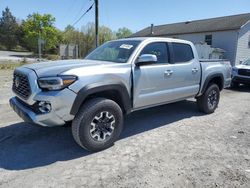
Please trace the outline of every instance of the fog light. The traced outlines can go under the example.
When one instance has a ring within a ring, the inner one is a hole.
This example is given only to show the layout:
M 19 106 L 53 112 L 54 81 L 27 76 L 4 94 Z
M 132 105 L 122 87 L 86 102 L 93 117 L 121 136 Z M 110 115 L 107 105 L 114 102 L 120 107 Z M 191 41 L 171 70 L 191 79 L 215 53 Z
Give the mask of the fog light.
M 49 113 L 51 110 L 51 104 L 47 102 L 42 101 L 38 103 L 39 109 L 40 112 L 45 113 Z

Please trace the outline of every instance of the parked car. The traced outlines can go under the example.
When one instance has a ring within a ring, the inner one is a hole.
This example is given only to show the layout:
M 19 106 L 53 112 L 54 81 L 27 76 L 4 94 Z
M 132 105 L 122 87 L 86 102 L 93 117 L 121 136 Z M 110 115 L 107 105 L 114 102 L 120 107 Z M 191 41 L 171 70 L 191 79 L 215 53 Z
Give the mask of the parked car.
M 233 66 L 232 73 L 232 82 L 231 86 L 233 87 L 237 87 L 241 84 L 243 84 L 250 85 L 250 59 L 247 60 L 240 64 L 235 66 L 234 68 Z
M 16 69 L 14 72 L 13 90 L 16 96 L 10 99 L 10 104 L 16 113 L 26 121 L 38 124 L 42 126 L 62 126 L 67 122 L 72 120 L 72 133 L 75 140 L 81 147 L 91 151 L 99 151 L 109 147 L 118 139 L 123 127 L 123 116 L 134 111 L 196 97 L 199 110 L 207 114 L 213 113 L 218 105 L 220 97 L 220 91 L 225 87 L 230 86 L 231 78 L 231 69 L 230 62 L 226 61 L 199 61 L 196 49 L 192 43 L 187 41 L 181 40 L 162 38 L 131 38 L 112 41 L 106 43 L 96 49 L 83 60 L 64 60 L 55 62 L 41 63 L 26 65 Z

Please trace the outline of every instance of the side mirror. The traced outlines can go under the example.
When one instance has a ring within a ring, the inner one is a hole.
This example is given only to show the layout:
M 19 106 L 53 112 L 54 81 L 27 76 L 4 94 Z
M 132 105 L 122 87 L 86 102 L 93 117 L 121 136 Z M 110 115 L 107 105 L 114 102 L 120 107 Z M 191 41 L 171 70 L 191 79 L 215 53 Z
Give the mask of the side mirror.
M 152 54 L 144 54 L 140 56 L 137 61 L 136 64 L 137 65 L 139 66 L 145 64 L 152 64 L 157 62 L 157 56 Z

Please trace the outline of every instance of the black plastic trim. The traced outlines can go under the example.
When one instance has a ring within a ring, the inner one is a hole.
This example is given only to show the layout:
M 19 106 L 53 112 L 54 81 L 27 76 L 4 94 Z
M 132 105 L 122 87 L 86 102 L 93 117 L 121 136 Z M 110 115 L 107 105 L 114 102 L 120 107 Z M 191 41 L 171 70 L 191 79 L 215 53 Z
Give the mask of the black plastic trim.
M 81 106 L 84 102 L 87 97 L 93 94 L 106 91 L 117 91 L 119 94 L 121 98 L 122 104 L 122 106 L 125 111 L 125 113 L 130 113 L 132 108 L 132 102 L 131 100 L 128 92 L 127 89 L 124 84 L 120 82 L 121 83 L 97 83 L 88 85 L 82 88 L 77 94 L 77 96 L 74 102 L 70 112 L 71 115 L 76 115 L 79 110 Z
M 208 76 L 203 85 L 203 87 L 201 91 L 201 93 L 202 95 L 205 91 L 210 81 L 215 78 L 219 77 L 222 81 L 222 88 L 224 85 L 224 78 L 223 74 L 219 73 L 215 74 Z
M 236 76 L 234 78 L 233 76 L 232 82 L 240 83 L 245 84 L 250 84 L 250 77 L 248 78 Z
M 31 118 L 28 113 L 25 112 L 18 108 L 19 107 L 15 104 L 19 102 L 17 101 L 15 96 L 14 98 L 13 98 L 12 97 L 9 101 L 9 103 L 13 110 L 26 122 L 31 123 L 33 122 Z

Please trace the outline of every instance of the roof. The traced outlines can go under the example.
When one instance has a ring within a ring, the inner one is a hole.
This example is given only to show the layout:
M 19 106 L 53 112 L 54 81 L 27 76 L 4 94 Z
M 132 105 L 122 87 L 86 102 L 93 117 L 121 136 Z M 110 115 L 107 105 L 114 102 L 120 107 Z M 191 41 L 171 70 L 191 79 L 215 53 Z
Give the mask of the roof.
M 134 37 L 121 39 L 113 40 L 116 41 L 125 41 L 123 42 L 128 41 L 158 41 L 173 42 L 183 43 L 190 44 L 190 41 L 179 39 L 170 38 L 164 37 L 154 37 L 150 36 L 148 37 Z
M 250 13 L 246 13 L 246 14 L 235 15 L 208 19 L 192 21 L 183 22 L 179 23 L 169 24 L 164 25 L 154 26 L 154 35 L 152 36 L 165 36 L 169 35 L 186 34 L 196 33 L 207 32 L 221 31 L 232 30 L 236 30 L 240 29 L 243 25 L 250 21 Z M 131 35 L 131 37 L 140 37 L 151 36 L 151 27 L 148 27 L 144 29 Z

